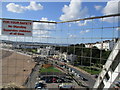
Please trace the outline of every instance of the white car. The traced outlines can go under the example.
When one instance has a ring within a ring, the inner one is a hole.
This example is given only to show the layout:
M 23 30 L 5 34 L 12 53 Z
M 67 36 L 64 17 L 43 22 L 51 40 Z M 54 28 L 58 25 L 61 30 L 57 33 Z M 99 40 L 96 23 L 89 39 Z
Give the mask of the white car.
M 59 83 L 58 88 L 63 89 L 68 89 L 72 90 L 76 87 L 71 83 L 63 83 L 61 84 L 60 85 Z

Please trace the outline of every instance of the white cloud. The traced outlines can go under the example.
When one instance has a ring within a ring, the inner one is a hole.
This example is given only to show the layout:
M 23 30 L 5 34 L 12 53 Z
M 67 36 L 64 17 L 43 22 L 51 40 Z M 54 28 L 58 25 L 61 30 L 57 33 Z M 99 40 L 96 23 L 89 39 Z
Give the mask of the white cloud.
M 51 23 L 41 23 L 35 22 L 34 21 L 33 26 L 34 31 L 35 29 L 40 30 L 51 30 L 55 29 L 55 24 Z M 42 17 L 40 21 L 50 21 L 46 18 Z M 55 22 L 51 20 L 49 20 L 52 22 Z
M 76 35 L 71 35 L 73 34 L 69 35 L 69 38 L 76 38 Z
M 49 36 L 50 32 L 49 30 L 54 30 L 56 26 L 54 25 L 56 24 L 48 23 L 42 23 L 34 22 L 33 25 L 33 36 L 44 38 L 43 37 L 47 38 L 51 36 Z M 47 18 L 42 17 L 40 21 L 49 21 Z M 51 21 L 53 20 L 49 20 Z
M 102 13 L 105 15 L 115 14 L 120 13 L 119 9 L 117 8 L 120 8 L 119 4 L 118 6 L 120 0 L 110 0 L 112 1 L 108 1 L 105 7 L 103 8 Z M 119 22 L 117 21 L 118 17 L 117 18 L 111 17 L 109 18 L 104 18 L 103 21 L 110 22 Z
M 97 10 L 98 10 L 102 9 L 102 6 L 98 5 L 96 5 L 93 7 Z
M 37 2 L 31 1 L 29 6 L 25 7 L 29 10 L 33 10 L 37 11 L 38 10 L 42 10 L 43 8 L 43 7 L 40 3 L 38 4 L 35 3 Z
M 116 31 L 120 31 L 120 27 L 118 27 L 117 26 Z
M 40 35 L 42 36 L 37 36 L 37 38 L 54 38 L 48 35 Z
M 0 35 L 0 40 L 7 40 L 8 38 L 8 36 L 2 35 Z
M 84 26 L 88 24 L 90 22 L 92 22 L 92 20 L 86 20 L 82 23 L 83 22 L 78 22 L 78 26 Z
M 35 35 L 43 35 L 41 34 L 45 35 L 43 34 L 49 34 L 49 32 L 47 31 L 42 31 L 34 30 L 33 33 Z
M 71 38 L 76 38 L 77 36 L 73 34 L 69 33 L 67 33 L 68 37 Z
M 80 18 L 85 17 L 86 14 L 87 16 L 87 11 L 88 11 L 86 7 L 84 8 L 82 8 L 82 7 L 81 3 L 82 5 L 82 0 L 71 0 L 70 4 L 68 5 L 70 6 L 64 5 L 64 6 L 62 10 L 63 13 L 65 13 L 61 15 L 59 19 L 63 21 L 67 20 L 71 20 Z
M 35 3 L 37 2 L 32 1 L 31 0 L 30 5 L 26 6 L 19 5 L 14 3 L 10 3 L 6 5 L 7 10 L 11 12 L 18 13 L 22 13 L 27 10 L 34 10 L 35 11 L 44 9 L 42 8 L 44 7 L 40 4 Z
M 9 3 L 9 5 L 8 3 L 6 7 L 8 11 L 16 13 L 21 13 L 25 11 L 25 8 L 24 7 L 14 3 Z
M 90 30 L 83 30 L 85 31 L 80 31 L 80 34 L 82 34 L 90 32 Z
M 104 15 L 107 15 L 114 14 L 118 13 L 118 7 L 119 9 L 118 5 L 119 6 L 118 4 L 120 0 L 114 0 L 116 1 L 110 0 L 112 1 L 108 1 L 106 6 L 104 7 L 103 11 L 102 11 Z

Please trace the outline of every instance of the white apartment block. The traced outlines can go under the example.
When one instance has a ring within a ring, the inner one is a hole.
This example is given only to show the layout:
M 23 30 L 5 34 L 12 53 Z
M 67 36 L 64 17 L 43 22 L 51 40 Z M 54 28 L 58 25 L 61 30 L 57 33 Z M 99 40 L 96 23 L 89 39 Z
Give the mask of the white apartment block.
M 112 50 L 116 42 L 115 40 L 105 40 L 107 41 L 93 43 L 89 43 L 85 44 L 86 49 L 87 48 L 91 48 L 95 46 L 96 47 L 101 50 L 103 49 L 107 51 L 108 50 Z

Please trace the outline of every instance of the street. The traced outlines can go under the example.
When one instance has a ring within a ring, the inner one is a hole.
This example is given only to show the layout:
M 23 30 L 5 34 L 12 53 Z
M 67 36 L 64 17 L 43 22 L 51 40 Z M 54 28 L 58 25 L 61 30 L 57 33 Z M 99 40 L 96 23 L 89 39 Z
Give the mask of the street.
M 39 62 L 39 64 L 36 64 L 33 70 L 24 84 L 25 87 L 30 88 L 34 88 L 35 87 L 35 83 L 39 81 L 40 80 L 37 80 L 39 74 L 39 70 L 42 64 L 43 64 L 43 60 L 42 62 Z M 58 85 L 62 83 L 46 83 L 47 87 L 45 87 L 50 89 L 51 88 L 58 88 Z M 79 87 L 75 81 L 72 81 L 72 83 L 75 87 L 76 88 L 80 88 L 80 85 Z M 48 74 L 48 76 L 49 76 L 49 75 Z M 60 77 L 60 76 L 59 75 L 59 77 Z
M 89 81 L 84 81 L 80 79 L 80 78 L 76 76 L 76 79 L 81 82 L 82 82 L 89 87 L 92 88 L 95 82 L 95 78 L 94 80 L 93 77 L 85 72 L 79 69 L 74 66 L 70 65 L 66 63 L 65 64 L 67 68 L 71 68 L 72 70 L 72 72 L 73 70 L 75 74 L 76 73 L 82 76 L 88 80 Z M 57 62 L 59 64 L 63 63 L 63 62 L 55 60 L 53 60 L 50 58 L 49 60 L 52 60 L 54 62 Z

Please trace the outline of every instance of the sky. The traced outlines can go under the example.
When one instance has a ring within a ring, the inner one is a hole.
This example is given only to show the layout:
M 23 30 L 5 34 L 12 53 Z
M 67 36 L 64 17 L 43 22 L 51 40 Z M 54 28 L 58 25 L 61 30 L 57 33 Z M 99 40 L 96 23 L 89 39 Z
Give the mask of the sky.
M 38 2 L 34 1 L 26 2 L 1 2 L 1 9 L 2 15 L 1 13 L 1 18 L 21 19 L 30 20 L 45 21 L 49 21 L 60 22 L 63 21 L 72 20 L 90 17 L 100 16 L 114 14 L 119 13 L 118 8 L 118 1 L 120 0 L 111 0 L 104 2 L 83 2 L 83 0 L 70 0 L 70 2 Z M 52 43 L 65 43 L 63 44 L 70 43 L 87 43 L 92 42 L 101 41 L 101 38 L 109 39 L 114 37 L 118 37 L 118 34 L 119 28 L 108 28 L 102 29 L 102 27 L 118 27 L 118 22 L 119 22 L 117 17 L 113 18 L 109 18 L 99 19 L 80 21 L 76 22 L 64 23 L 57 24 L 45 23 L 38 23 L 34 22 L 33 25 L 33 35 L 30 37 L 10 36 L 0 34 L 0 39 L 3 40 L 23 41 L 30 42 L 28 41 L 33 42 Z M 2 29 L 1 27 L 0 31 Z

